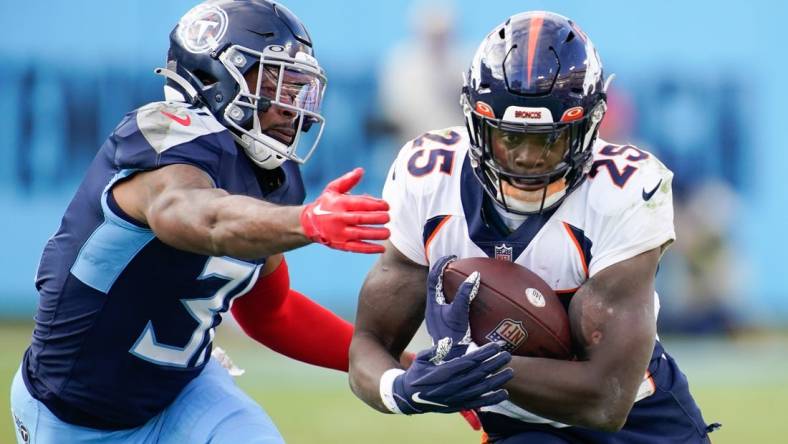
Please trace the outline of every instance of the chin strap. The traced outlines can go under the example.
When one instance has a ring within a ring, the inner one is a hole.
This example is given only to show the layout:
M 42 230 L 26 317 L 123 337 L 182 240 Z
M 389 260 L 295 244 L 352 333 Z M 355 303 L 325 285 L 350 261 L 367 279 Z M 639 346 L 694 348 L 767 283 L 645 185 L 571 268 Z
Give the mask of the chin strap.
M 245 134 L 241 136 L 233 130 L 228 131 L 239 146 L 244 148 L 251 160 L 260 167 L 267 170 L 275 169 L 283 164 L 286 159 L 262 143 Z M 155 74 L 160 75 L 173 82 L 181 89 L 179 90 L 170 85 L 165 85 L 165 96 L 166 100 L 184 101 L 197 106 L 202 106 L 203 102 L 194 86 L 189 83 L 186 79 L 171 69 L 158 67 L 154 71 Z
M 259 167 L 266 170 L 272 170 L 277 168 L 283 164 L 287 159 L 276 153 L 264 144 L 245 134 L 239 136 L 235 131 L 228 128 L 228 130 L 237 144 L 243 148 L 250 160 Z
M 183 98 L 194 106 L 202 102 L 197 91 L 188 81 L 174 71 L 164 68 L 159 67 L 159 68 L 154 69 L 154 73 L 174 82 L 188 95 Z

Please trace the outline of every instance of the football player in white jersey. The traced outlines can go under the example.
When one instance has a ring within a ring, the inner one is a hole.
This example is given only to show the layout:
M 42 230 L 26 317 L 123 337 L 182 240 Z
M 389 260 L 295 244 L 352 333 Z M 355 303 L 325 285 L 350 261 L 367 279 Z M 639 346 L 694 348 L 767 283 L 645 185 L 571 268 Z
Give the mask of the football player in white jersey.
M 359 397 L 378 411 L 397 413 L 451 412 L 464 408 L 477 408 L 489 443 L 705 443 L 716 424 L 708 427 L 690 393 L 686 379 L 656 338 L 657 298 L 653 282 L 662 253 L 674 239 L 671 172 L 652 154 L 629 145 L 617 145 L 597 139 L 597 131 L 606 110 L 606 84 L 598 55 L 587 35 L 571 20 L 553 13 L 527 12 L 510 17 L 483 40 L 465 77 L 461 100 L 467 125 L 427 133 L 405 145 L 390 170 L 383 196 L 391 204 L 391 236 L 382 257 L 369 273 L 361 293 L 351 351 L 350 386 Z M 535 272 L 559 294 L 568 312 L 578 359 L 570 361 L 511 356 L 494 343 L 476 350 L 468 335 L 468 304 L 478 286 L 479 274 L 472 275 L 459 289 L 452 304 L 445 304 L 440 277 L 445 266 L 455 258 L 486 257 L 513 261 Z M 411 368 L 402 370 L 396 360 L 424 319 L 435 346 L 421 353 Z

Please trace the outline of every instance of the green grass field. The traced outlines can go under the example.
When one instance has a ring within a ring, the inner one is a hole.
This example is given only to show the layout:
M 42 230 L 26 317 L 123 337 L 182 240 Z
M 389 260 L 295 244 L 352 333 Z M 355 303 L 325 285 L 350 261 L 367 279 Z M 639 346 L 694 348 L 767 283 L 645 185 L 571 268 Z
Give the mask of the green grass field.
M 264 406 L 289 443 L 361 443 L 372 442 L 376 444 L 413 443 L 479 443 L 479 434 L 471 430 L 459 415 L 429 415 L 406 417 L 380 414 L 367 407 L 350 392 L 345 374 L 309 366 L 275 355 L 228 327 L 218 331 L 217 341 L 246 372 L 237 381 L 250 395 Z M 788 422 L 784 418 L 788 409 L 788 338 L 784 336 L 759 337 L 728 342 L 713 340 L 693 340 L 665 339 L 665 344 L 688 375 L 692 388 L 707 421 L 723 423 L 723 428 L 712 435 L 715 444 L 766 443 L 788 443 Z M 29 338 L 31 325 L 5 322 L 0 328 L 0 393 L 7 411 L 10 381 Z M 5 421 L 0 421 L 0 443 L 14 442 L 12 423 L 9 415 Z

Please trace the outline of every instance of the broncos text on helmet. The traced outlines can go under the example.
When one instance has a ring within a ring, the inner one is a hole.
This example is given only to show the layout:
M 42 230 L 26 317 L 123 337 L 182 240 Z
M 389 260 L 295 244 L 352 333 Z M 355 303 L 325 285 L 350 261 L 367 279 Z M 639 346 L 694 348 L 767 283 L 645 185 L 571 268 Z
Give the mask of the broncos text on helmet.
M 320 112 L 326 81 L 325 73 L 314 57 L 312 41 L 302 22 L 284 6 L 267 0 L 211 0 L 197 5 L 184 15 L 171 33 L 167 67 L 155 71 L 167 78 L 166 94 L 169 100 L 186 100 L 195 105 L 206 107 L 220 123 L 230 131 L 236 141 L 257 165 L 266 169 L 274 169 L 288 159 L 302 164 L 311 156 L 322 134 L 325 121 Z
M 517 214 L 534 214 L 556 207 L 572 191 L 582 183 L 590 166 L 591 148 L 606 109 L 606 95 L 601 62 L 596 50 L 586 34 L 573 22 L 565 17 L 549 12 L 535 11 L 514 15 L 493 30 L 480 45 L 466 74 L 461 99 L 471 143 L 470 158 L 477 177 L 490 197 L 507 211 Z

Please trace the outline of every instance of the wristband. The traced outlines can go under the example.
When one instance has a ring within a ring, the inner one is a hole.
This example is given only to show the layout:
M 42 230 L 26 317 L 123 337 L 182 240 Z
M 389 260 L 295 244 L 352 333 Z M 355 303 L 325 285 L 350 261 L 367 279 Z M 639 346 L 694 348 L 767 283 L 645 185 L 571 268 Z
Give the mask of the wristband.
M 397 368 L 392 368 L 384 372 L 380 379 L 379 389 L 381 400 L 386 407 L 391 413 L 402 414 L 402 412 L 399 408 L 394 398 L 393 391 L 393 387 L 394 381 L 397 377 L 405 372 L 404 370 Z

